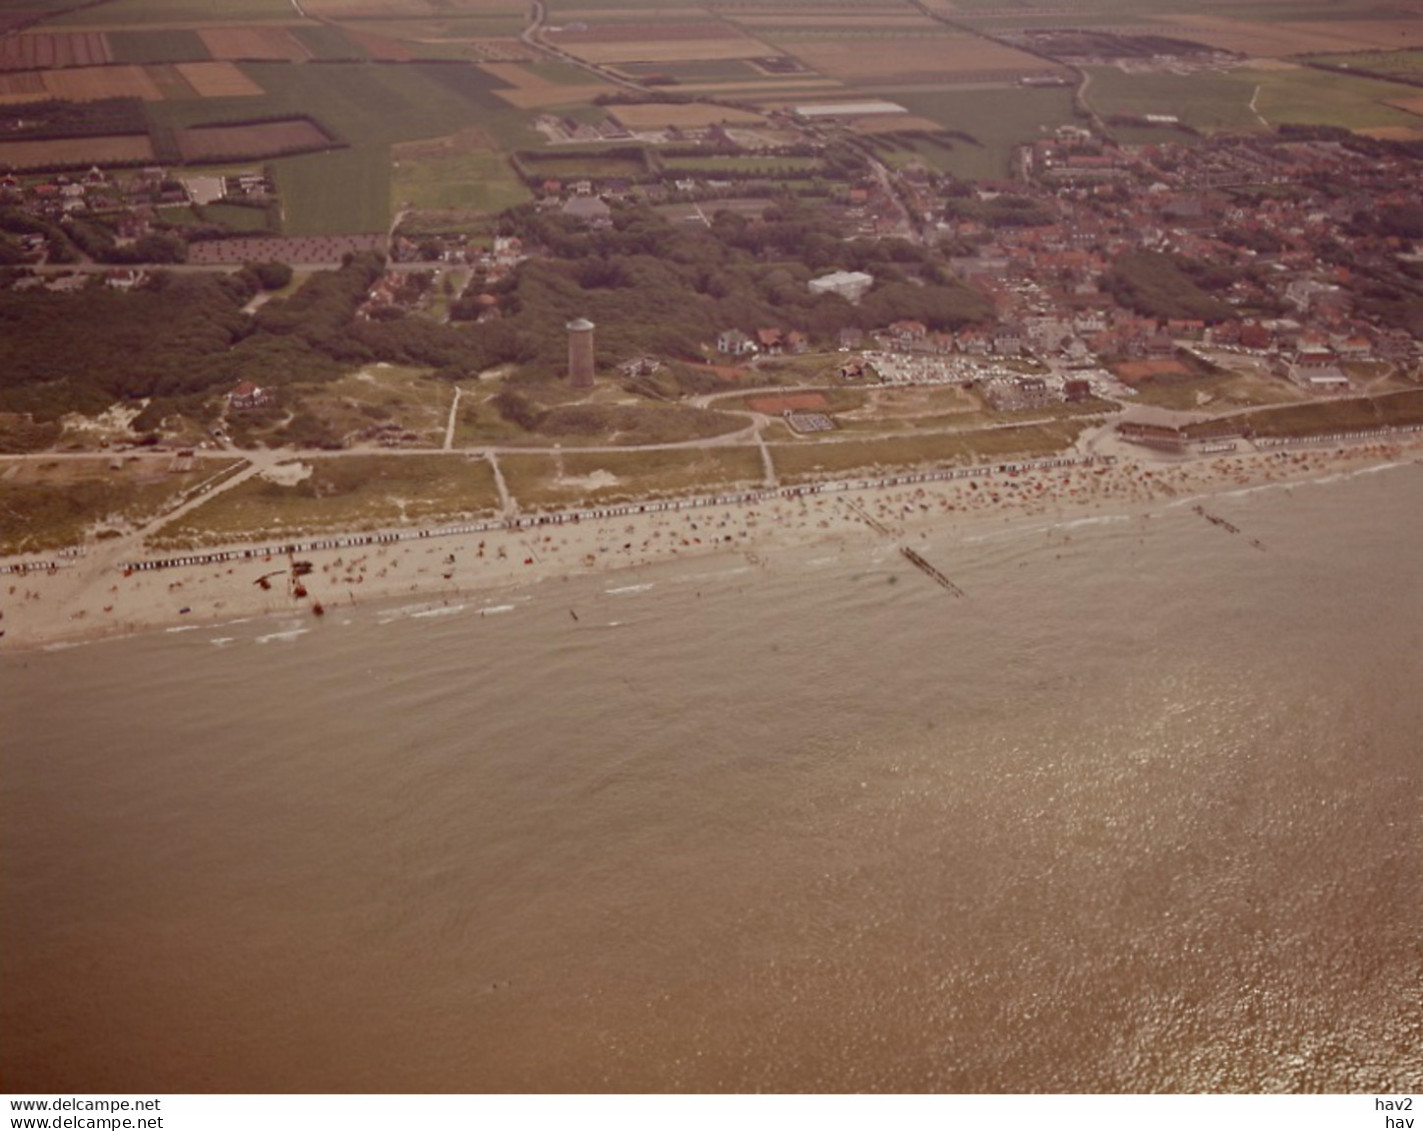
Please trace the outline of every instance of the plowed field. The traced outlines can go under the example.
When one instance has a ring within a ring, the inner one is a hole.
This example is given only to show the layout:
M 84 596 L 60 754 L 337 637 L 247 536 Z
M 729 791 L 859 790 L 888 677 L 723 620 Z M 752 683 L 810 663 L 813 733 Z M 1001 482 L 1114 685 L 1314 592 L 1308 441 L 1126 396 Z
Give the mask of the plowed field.
M 330 144 L 330 138 L 312 122 L 305 119 L 247 125 L 196 127 L 175 131 L 179 151 L 185 161 L 198 162 L 269 156 L 320 149 Z
M 112 62 L 113 58 L 105 35 L 97 32 L 75 32 L 71 33 L 26 33 L 0 38 L 0 69 L 21 70 L 94 66 Z
M 0 143 L 0 162 L 16 169 L 150 161 L 154 156 L 150 140 L 146 134 L 65 139 L 7 141 Z
M 203 98 L 253 96 L 264 94 L 263 89 L 232 62 L 196 62 L 176 64 L 176 69 L 199 96 Z

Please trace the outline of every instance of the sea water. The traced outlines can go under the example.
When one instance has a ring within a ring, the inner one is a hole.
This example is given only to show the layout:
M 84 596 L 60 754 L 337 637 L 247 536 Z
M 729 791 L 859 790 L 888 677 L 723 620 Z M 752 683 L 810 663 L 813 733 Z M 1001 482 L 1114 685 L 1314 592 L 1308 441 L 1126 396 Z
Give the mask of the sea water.
M 131 638 L 2 660 L 0 1073 L 18 1091 L 945 1090 L 949 1091 L 1416 1090 L 1423 1086 L 1423 823 L 1423 466 L 1409 464 L 1373 473 L 1068 520 L 952 526 L 543 583 L 498 593 L 351 607 Z M 957 587 L 943 588 L 899 554 L 908 543 Z

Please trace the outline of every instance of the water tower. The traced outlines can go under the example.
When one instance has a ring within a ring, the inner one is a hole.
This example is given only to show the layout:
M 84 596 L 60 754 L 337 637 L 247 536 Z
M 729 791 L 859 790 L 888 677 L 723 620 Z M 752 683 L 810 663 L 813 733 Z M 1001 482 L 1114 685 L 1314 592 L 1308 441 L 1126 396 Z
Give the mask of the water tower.
M 584 318 L 578 318 L 566 324 L 569 335 L 568 351 L 568 368 L 571 384 L 577 388 L 591 388 L 594 383 L 594 323 Z

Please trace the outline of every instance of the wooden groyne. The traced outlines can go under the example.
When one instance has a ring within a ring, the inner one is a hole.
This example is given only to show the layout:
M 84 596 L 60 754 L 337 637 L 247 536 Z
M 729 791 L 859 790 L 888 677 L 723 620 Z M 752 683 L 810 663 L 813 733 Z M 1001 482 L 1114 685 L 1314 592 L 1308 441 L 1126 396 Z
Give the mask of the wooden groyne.
M 957 597 L 964 598 L 968 595 L 936 567 L 929 562 L 913 549 L 906 547 L 901 547 L 900 552 L 907 560 L 941 586 Z

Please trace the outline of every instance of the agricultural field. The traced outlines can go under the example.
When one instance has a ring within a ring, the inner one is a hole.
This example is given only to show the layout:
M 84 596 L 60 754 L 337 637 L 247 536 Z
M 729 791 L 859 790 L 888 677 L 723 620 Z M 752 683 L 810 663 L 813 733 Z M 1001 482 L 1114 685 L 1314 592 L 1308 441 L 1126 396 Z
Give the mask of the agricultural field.
M 52 99 L 80 102 L 119 98 L 137 98 L 150 102 L 162 101 L 162 93 L 145 68 L 131 65 L 114 65 L 110 66 L 60 69 L 41 72 L 46 92 Z
M 1411 93 L 1410 87 L 1308 67 L 1272 67 L 1199 75 L 1128 74 L 1116 68 L 1093 68 L 1087 100 L 1101 115 L 1177 114 L 1186 123 L 1207 132 L 1226 129 L 1267 129 L 1283 124 L 1337 125 L 1353 129 L 1404 128 L 1417 125 L 1416 117 L 1390 103 Z
M 633 178 L 647 173 L 647 166 L 643 161 L 631 156 L 622 156 L 598 150 L 577 150 L 561 146 L 558 150 L 549 152 L 521 152 L 519 156 L 524 166 L 537 177 L 569 181 L 615 177 Z
M 1060 124 L 1076 124 L 1071 91 L 1060 88 L 1033 89 L 1016 87 L 1000 89 L 948 89 L 931 92 L 895 92 L 893 98 L 917 116 L 933 121 L 948 130 L 962 131 L 975 139 L 976 144 L 951 138 L 952 149 L 945 149 L 939 142 L 916 148 L 926 164 L 964 178 L 999 178 L 1008 175 L 1013 147 L 1033 140 Z
M 245 159 L 257 159 L 329 148 L 333 143 L 332 139 L 310 119 L 299 118 L 284 121 L 237 125 L 198 126 L 174 131 L 175 141 L 183 160 L 188 163 L 206 163 Z
M 888 89 L 898 85 L 970 83 L 989 81 L 1013 82 L 1023 75 L 1057 70 L 1055 66 L 1025 52 L 973 36 L 929 31 L 916 32 L 891 29 L 873 33 L 863 32 L 832 37 L 774 38 L 777 45 L 820 73 L 851 83 Z
M 692 60 L 740 59 L 770 55 L 776 53 L 763 42 L 744 36 L 732 35 L 715 39 L 685 39 L 641 40 L 583 43 L 563 42 L 558 45 L 570 54 L 593 64 L 615 64 L 629 62 L 672 62 Z
M 247 60 L 300 62 L 312 57 L 307 48 L 286 29 L 279 27 L 222 27 L 201 29 L 197 32 L 212 58 L 220 60 Z
M 191 24 L 223 23 L 228 24 L 285 23 L 300 18 L 289 0 L 222 0 L 221 5 L 208 0 L 108 0 L 101 4 L 71 11 L 43 22 L 47 28 L 90 27 L 105 30 L 148 27 L 185 27 Z
M 391 221 L 391 147 L 394 143 L 447 136 L 477 123 L 505 149 L 539 139 L 524 124 L 523 114 L 504 105 L 494 93 L 500 81 L 469 66 L 434 64 L 386 67 L 364 65 L 308 67 L 276 63 L 243 63 L 241 72 L 266 91 L 262 99 L 244 99 L 228 112 L 221 101 L 168 102 L 155 105 L 152 112 L 162 125 L 177 128 L 197 126 L 222 116 L 309 116 L 351 144 L 348 149 L 274 159 L 273 163 L 284 205 L 286 231 L 293 236 L 385 231 Z
M 397 207 L 420 210 L 457 211 L 462 213 L 495 214 L 530 200 L 532 195 L 513 171 L 504 155 L 493 152 L 484 152 L 396 160 L 392 190 Z
M 254 97 L 264 94 L 264 90 L 236 65 L 229 62 L 194 62 L 175 64 L 175 69 L 197 97 L 204 98 Z
M 759 125 L 766 119 L 753 111 L 709 104 L 641 103 L 637 104 L 609 106 L 608 113 L 629 130 L 651 130 L 675 126 L 681 128 L 701 128 L 716 124 L 738 124 Z
M 104 29 L 124 29 L 148 26 L 181 27 L 194 24 L 221 23 L 237 25 L 298 20 L 299 16 L 289 0 L 222 0 L 221 4 L 207 0 L 109 0 L 103 4 L 74 10 L 46 21 L 46 28 L 77 27 Z
M 18 73 L 0 73 L 0 106 L 14 104 L 45 101 L 51 98 L 44 81 L 44 76 L 37 72 L 20 72 Z
M 686 82 L 719 83 L 763 79 L 767 76 L 747 59 L 710 59 L 663 63 L 627 63 L 620 66 L 619 71 L 639 81 L 655 78 L 660 80 L 671 79 L 680 84 Z
M 522 109 L 533 109 L 591 102 L 596 96 L 613 91 L 612 85 L 597 80 L 587 72 L 566 64 L 531 64 L 490 62 L 483 65 L 481 69 L 496 77 L 503 85 L 496 93 L 505 102 Z
M 1179 75 L 1175 74 L 1129 74 L 1115 67 L 1089 67 L 1090 82 L 1084 98 L 1096 112 L 1105 117 L 1123 115 L 1140 117 L 1148 114 L 1177 115 L 1184 123 L 1206 132 L 1231 129 L 1260 129 L 1264 124 L 1250 106 L 1258 84 L 1241 71 L 1216 74 Z
M 55 167 L 73 167 L 92 164 L 135 164 L 152 161 L 155 155 L 149 135 L 120 135 L 61 139 L 0 141 L 0 164 L 19 170 Z
M 324 61 L 335 60 L 363 60 L 369 58 L 369 52 L 337 27 L 326 25 L 308 25 L 290 28 L 290 35 L 295 38 L 311 58 Z
M 771 156 L 732 156 L 709 154 L 705 156 L 682 156 L 661 158 L 661 164 L 670 171 L 679 172 L 686 171 L 709 177 L 729 174 L 802 179 L 816 176 L 824 170 L 824 163 L 819 157 Z
M 203 221 L 220 223 L 228 230 L 256 236 L 270 234 L 267 212 L 265 208 L 255 208 L 242 205 L 217 202 L 203 206 Z
M 1416 88 L 1310 68 L 1275 70 L 1254 73 L 1261 83 L 1256 105 L 1258 113 L 1273 126 L 1285 123 L 1303 123 L 1341 126 L 1355 130 L 1414 127 L 1419 123 L 1416 116 L 1389 103 L 1402 97 L 1416 96 Z
M 1209 14 L 1172 15 L 1168 21 L 1179 29 L 1180 36 L 1243 55 L 1270 58 L 1283 58 L 1307 53 L 1338 52 L 1342 48 L 1364 49 L 1373 48 L 1401 49 L 1423 46 L 1423 22 L 1416 19 L 1373 19 L 1339 18 L 1315 21 L 1253 21 Z
M 1370 52 L 1320 56 L 1314 56 L 1314 61 L 1338 67 L 1343 67 L 1414 80 L 1423 80 L 1423 51 L 1396 51 Z
M 212 56 L 199 34 L 193 29 L 157 29 L 145 31 L 107 33 L 107 38 L 114 61 L 138 64 L 160 64 L 210 60 Z
M 16 69 L 20 70 L 100 66 L 114 61 L 107 38 L 97 32 L 72 32 L 66 33 L 26 32 L 18 35 L 0 37 L 0 69 Z

